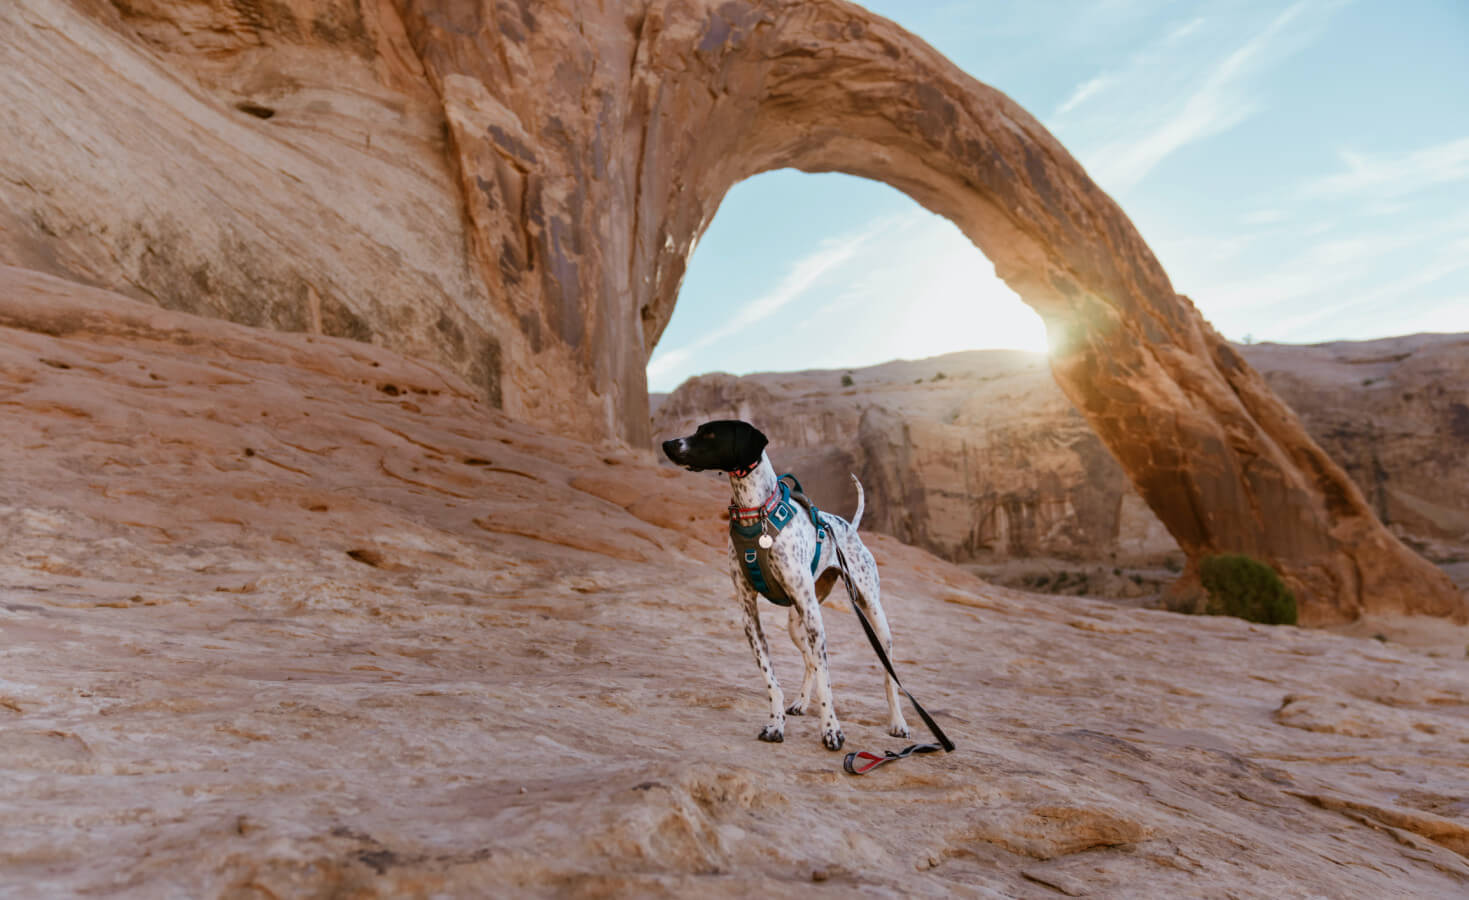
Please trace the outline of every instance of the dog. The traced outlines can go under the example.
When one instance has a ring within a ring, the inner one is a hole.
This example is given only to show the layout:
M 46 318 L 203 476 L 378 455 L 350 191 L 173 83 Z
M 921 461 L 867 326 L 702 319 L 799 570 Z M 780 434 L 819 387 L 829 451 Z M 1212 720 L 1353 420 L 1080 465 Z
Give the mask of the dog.
M 845 741 L 832 700 L 827 659 L 827 645 L 820 607 L 840 575 L 837 546 L 845 558 L 856 595 L 850 599 L 863 611 L 891 655 L 891 633 L 879 599 L 880 585 L 876 561 L 857 535 L 865 501 L 860 482 L 852 476 L 858 492 L 858 505 L 852 521 L 820 511 L 815 515 L 824 523 L 825 541 L 820 540 L 811 516 L 796 514 L 782 527 L 769 545 L 762 536 L 760 546 L 768 548 L 772 576 L 790 601 L 788 623 L 790 637 L 803 656 L 805 668 L 799 700 L 787 707 L 773 668 L 758 614 L 759 593 L 751 584 L 731 538 L 729 563 L 745 635 L 768 687 L 770 718 L 757 737 L 766 742 L 783 742 L 786 716 L 807 715 L 814 703 L 821 720 L 822 744 L 832 752 L 841 749 Z M 704 423 L 690 436 L 663 441 L 662 450 L 671 461 L 693 471 L 718 470 L 728 473 L 733 499 L 730 514 L 761 515 L 780 497 L 780 482 L 765 450 L 769 440 L 757 429 L 745 421 L 721 420 Z M 905 738 L 910 734 L 900 708 L 897 682 L 886 676 L 886 694 L 889 712 L 888 733 Z

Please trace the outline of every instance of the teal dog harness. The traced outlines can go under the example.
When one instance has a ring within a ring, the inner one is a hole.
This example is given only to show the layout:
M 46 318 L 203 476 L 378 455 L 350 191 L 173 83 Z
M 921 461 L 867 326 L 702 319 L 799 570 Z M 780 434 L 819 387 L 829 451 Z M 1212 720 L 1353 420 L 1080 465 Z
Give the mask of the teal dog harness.
M 778 488 L 764 504 L 754 508 L 729 507 L 730 537 L 747 581 L 755 591 L 776 605 L 791 606 L 792 598 L 771 574 L 774 570 L 769 552 L 780 532 L 795 519 L 797 504 L 804 507 L 816 531 L 816 543 L 810 565 L 812 576 L 816 574 L 827 532 L 816 507 L 804 494 L 797 477 L 787 472 L 778 479 Z

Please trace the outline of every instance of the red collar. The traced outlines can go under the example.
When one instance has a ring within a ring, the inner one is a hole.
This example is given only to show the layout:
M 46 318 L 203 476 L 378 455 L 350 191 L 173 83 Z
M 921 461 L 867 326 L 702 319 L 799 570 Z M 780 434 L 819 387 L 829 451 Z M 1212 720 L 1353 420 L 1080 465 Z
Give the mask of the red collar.
M 728 508 L 729 518 L 738 520 L 755 519 L 768 515 L 778 505 L 781 494 L 780 486 L 779 482 L 767 500 L 756 506 L 747 508 L 739 507 L 732 502 Z

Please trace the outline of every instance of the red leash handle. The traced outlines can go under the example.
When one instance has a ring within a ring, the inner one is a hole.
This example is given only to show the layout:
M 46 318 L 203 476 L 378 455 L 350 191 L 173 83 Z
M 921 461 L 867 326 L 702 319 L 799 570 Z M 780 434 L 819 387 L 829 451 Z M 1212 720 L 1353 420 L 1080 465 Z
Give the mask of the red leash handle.
M 910 755 L 939 752 L 947 752 L 941 744 L 928 743 L 912 745 L 899 752 L 885 751 L 885 755 L 881 756 L 865 751 L 860 751 L 847 754 L 843 763 L 844 770 L 853 775 L 863 775 L 884 764 Z
M 846 772 L 855 775 L 862 775 L 889 761 L 898 757 L 889 750 L 886 756 L 879 756 L 873 753 L 865 751 L 848 753 L 844 760 L 843 766 Z

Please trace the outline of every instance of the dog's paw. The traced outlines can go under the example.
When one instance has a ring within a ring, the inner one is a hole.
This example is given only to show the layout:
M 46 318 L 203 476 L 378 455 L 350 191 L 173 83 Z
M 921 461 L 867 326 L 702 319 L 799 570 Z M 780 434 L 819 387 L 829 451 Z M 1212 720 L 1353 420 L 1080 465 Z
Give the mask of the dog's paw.
M 901 738 L 906 738 L 910 737 L 910 732 L 909 728 L 905 722 L 900 721 L 889 725 L 888 729 L 888 733 L 893 736 Z
M 809 701 L 800 701 L 790 705 L 786 710 L 787 715 L 796 716 L 804 716 L 807 705 Z
M 840 750 L 843 746 L 846 738 L 840 728 L 826 730 L 823 734 L 822 740 L 824 745 L 828 750 L 835 751 Z
M 758 739 L 765 742 L 776 743 L 783 742 L 783 730 L 773 725 L 766 725 L 758 735 Z

